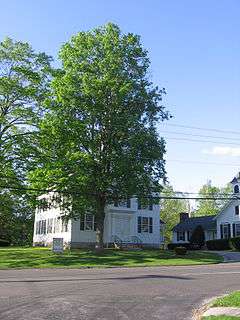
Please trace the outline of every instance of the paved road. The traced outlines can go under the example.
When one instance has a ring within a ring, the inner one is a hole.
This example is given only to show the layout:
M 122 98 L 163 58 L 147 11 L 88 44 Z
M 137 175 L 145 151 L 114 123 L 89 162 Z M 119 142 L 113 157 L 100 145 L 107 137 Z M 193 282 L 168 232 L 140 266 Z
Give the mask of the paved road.
M 0 270 L 0 320 L 57 320 L 61 319 L 68 320 L 101 320 L 105 319 L 112 320 L 149 320 L 153 319 L 174 320 L 191 319 L 193 309 L 201 304 L 205 299 L 234 290 L 240 289 L 240 263 L 185 267 L 164 267 L 142 268 L 66 270 L 62 269 L 54 270 Z

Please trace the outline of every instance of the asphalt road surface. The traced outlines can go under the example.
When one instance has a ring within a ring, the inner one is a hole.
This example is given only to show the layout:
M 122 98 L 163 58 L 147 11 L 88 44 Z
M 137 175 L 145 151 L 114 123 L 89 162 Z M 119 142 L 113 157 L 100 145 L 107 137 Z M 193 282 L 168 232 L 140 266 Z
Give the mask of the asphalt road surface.
M 56 320 L 60 319 L 69 320 L 88 319 L 101 320 L 105 319 L 112 320 L 142 320 L 160 319 L 167 320 L 174 320 L 191 319 L 193 310 L 201 305 L 206 299 L 232 291 L 240 289 L 240 263 L 205 266 L 179 267 L 126 268 L 102 269 L 52 269 L 30 270 L 0 270 L 0 320 Z

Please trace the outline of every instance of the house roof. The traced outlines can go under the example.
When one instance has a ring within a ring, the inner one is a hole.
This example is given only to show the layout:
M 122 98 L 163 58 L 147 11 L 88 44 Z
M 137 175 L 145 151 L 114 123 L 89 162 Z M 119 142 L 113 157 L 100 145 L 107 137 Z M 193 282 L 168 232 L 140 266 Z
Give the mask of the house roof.
M 173 231 L 192 231 L 199 225 L 201 225 L 204 230 L 212 230 L 216 228 L 215 214 L 210 216 L 205 216 L 188 218 L 176 225 L 173 229 Z

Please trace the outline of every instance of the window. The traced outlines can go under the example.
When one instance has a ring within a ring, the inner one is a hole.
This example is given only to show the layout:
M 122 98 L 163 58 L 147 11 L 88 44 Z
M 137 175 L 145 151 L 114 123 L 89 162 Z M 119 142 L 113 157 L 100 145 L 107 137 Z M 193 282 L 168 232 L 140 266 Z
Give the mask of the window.
M 191 241 L 190 240 L 192 233 L 189 231 L 187 231 L 187 241 Z
M 235 206 L 235 215 L 239 215 L 239 206 Z
M 54 233 L 59 233 L 60 231 L 60 218 L 54 218 Z
M 80 220 L 80 230 L 85 231 L 94 231 L 95 229 L 95 218 L 93 214 L 83 214 L 85 215 L 81 215 Z
M 67 220 L 63 220 L 62 218 L 62 226 L 61 231 L 64 232 L 68 232 L 68 221 Z
M 47 228 L 47 233 L 52 233 L 53 229 L 53 218 L 49 218 L 51 219 L 48 219 Z
M 153 221 L 152 217 L 143 217 L 139 216 L 138 219 L 138 233 L 153 233 Z
M 185 241 L 185 231 L 177 231 L 177 241 Z
M 230 224 L 223 224 L 221 225 L 220 226 L 221 238 L 224 239 L 229 239 L 231 237 Z
M 240 186 L 236 185 L 234 187 L 234 193 L 239 193 L 239 187 Z
M 46 220 L 39 220 L 41 221 L 37 221 L 36 224 L 36 234 L 43 235 L 41 234 L 46 234 Z
M 236 223 L 232 225 L 233 237 L 237 237 L 240 236 L 240 223 Z

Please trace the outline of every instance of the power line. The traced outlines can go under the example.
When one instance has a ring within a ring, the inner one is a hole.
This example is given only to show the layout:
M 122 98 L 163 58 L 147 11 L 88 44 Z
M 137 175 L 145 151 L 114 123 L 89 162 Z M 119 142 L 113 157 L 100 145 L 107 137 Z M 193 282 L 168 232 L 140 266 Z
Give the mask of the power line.
M 217 162 L 213 162 L 197 161 L 188 160 L 172 159 L 167 159 L 166 162 L 177 162 L 185 164 L 190 163 L 196 164 L 211 165 L 229 166 L 238 167 L 240 166 L 239 164 L 222 163 Z
M 161 196 L 141 196 L 141 198 L 146 199 L 153 199 L 162 200 L 166 199 L 173 200 L 240 200 L 240 196 L 234 196 L 232 195 L 231 197 L 221 196 L 214 197 L 212 196 L 189 197 L 183 196 L 185 197 L 175 196 L 163 196 L 159 195 Z M 14 187 L 6 185 L 0 185 L 0 188 L 12 190 L 22 191 L 26 192 L 31 191 L 36 191 L 44 193 L 55 193 L 71 195 L 84 195 L 95 196 L 98 194 L 92 193 L 85 193 L 73 191 L 61 190 L 46 189 L 30 188 Z M 118 198 L 113 196 L 112 199 Z
M 218 136 L 214 136 L 204 135 L 188 133 L 176 131 L 161 131 L 160 134 L 161 136 L 161 133 L 165 133 L 181 135 L 197 137 L 210 138 L 218 139 L 229 140 L 238 140 L 236 141 L 240 142 L 240 137 L 238 138 L 234 138 Z
M 238 131 L 234 131 L 226 130 L 211 128 L 206 128 L 194 126 L 190 126 L 178 124 L 165 123 L 162 125 L 165 125 L 175 127 L 185 128 L 197 130 L 207 131 L 218 132 L 222 133 L 231 134 L 240 135 L 240 132 Z
M 163 138 L 168 139 L 180 141 L 187 141 L 191 142 L 210 143 L 215 143 L 213 144 L 219 143 L 218 141 L 204 140 L 199 140 L 193 139 L 183 138 L 169 137 L 163 136 Z M 239 146 L 240 148 L 240 144 L 227 142 L 221 142 L 221 144 L 228 145 L 232 145 Z

